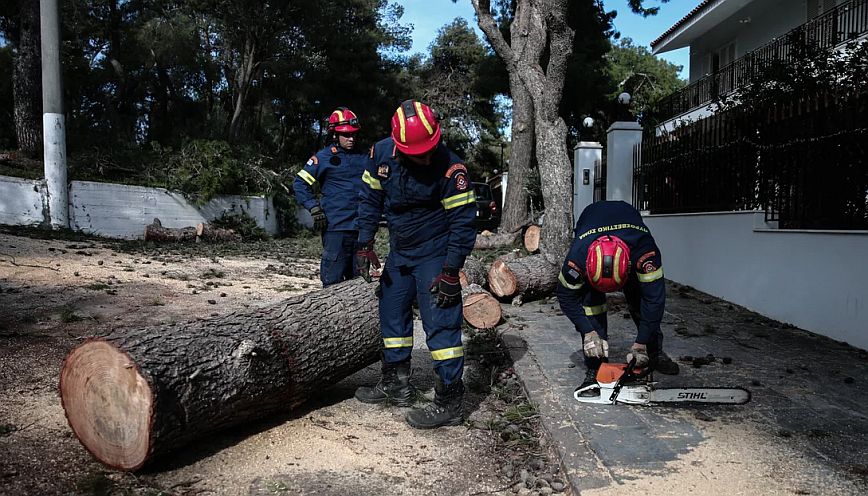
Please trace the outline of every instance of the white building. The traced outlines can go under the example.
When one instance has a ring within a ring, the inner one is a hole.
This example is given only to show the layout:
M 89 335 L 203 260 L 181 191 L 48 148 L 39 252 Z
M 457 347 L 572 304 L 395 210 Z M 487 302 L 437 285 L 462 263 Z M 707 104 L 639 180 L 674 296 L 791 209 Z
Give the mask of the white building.
M 651 43 L 653 53 L 658 54 L 686 47 L 690 48 L 689 71 L 689 86 L 661 102 L 661 106 L 668 109 L 667 118 L 697 119 L 714 111 L 707 106 L 716 97 L 731 92 L 749 75 L 751 58 L 758 59 L 779 57 L 786 51 L 787 35 L 795 30 L 805 30 L 813 39 L 822 38 L 821 45 L 831 48 L 864 35 L 868 24 L 868 0 L 695 0 L 698 5 Z

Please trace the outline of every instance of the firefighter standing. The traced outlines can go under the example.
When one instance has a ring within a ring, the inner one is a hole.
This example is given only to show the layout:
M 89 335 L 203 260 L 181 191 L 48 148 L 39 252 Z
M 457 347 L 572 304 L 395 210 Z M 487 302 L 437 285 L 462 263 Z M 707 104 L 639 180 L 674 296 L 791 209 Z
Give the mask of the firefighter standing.
M 371 160 L 363 178 L 366 184 L 359 210 L 359 249 L 356 255 L 359 272 L 367 278 L 370 265 L 380 266 L 372 247 L 381 213 L 385 213 L 390 235 L 390 252 L 380 280 L 379 314 L 384 345 L 382 357 L 382 377 L 376 386 L 358 388 L 355 397 L 365 403 L 391 403 L 401 406 L 412 406 L 415 394 L 410 382 L 410 359 L 413 346 L 412 302 L 417 300 L 437 379 L 434 402 L 425 408 L 411 410 L 405 418 L 414 428 L 430 428 L 460 424 L 463 420 L 463 381 L 464 352 L 461 342 L 462 307 L 459 273 L 475 242 L 475 194 L 466 168 L 455 154 L 440 142 L 440 128 L 437 117 L 427 105 L 411 100 L 402 103 L 393 116 L 391 137 L 378 142 L 371 150 Z
M 361 180 L 368 158 L 364 153 L 359 153 L 355 146 L 356 134 L 360 129 L 358 118 L 351 110 L 341 107 L 331 114 L 328 121 L 328 133 L 331 143 L 311 157 L 299 172 L 293 184 L 297 201 L 310 212 L 314 222 L 314 230 L 322 233 L 323 252 L 320 267 L 320 277 L 324 287 L 354 277 L 354 247 L 358 236 L 357 213 L 359 195 L 365 185 Z
M 627 362 L 635 358 L 637 367 L 649 368 L 668 374 L 678 374 L 678 365 L 662 352 L 663 337 L 660 326 L 665 304 L 665 287 L 660 250 L 638 211 L 624 201 L 604 201 L 591 204 L 585 208 L 576 224 L 575 236 L 561 270 L 557 292 L 560 307 L 581 334 L 587 374 L 580 388 L 596 383 L 596 374 L 601 362 L 608 361 L 607 320 L 606 293 L 623 290 L 631 316 L 638 329 L 637 337 L 627 356 Z M 600 393 L 594 389 L 579 394 L 590 396 Z

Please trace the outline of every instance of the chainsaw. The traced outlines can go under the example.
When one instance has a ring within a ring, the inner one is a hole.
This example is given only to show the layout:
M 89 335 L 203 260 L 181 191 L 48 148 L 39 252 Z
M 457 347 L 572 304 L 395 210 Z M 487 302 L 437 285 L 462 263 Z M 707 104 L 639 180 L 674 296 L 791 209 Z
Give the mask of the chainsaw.
M 635 359 L 628 363 L 602 363 L 596 375 L 597 383 L 576 389 L 574 396 L 576 400 L 583 403 L 645 405 L 655 403 L 732 404 L 744 404 L 750 401 L 752 393 L 742 388 L 689 387 L 685 388 L 656 388 L 650 370 L 635 369 Z M 599 396 L 581 397 L 580 393 L 599 389 Z

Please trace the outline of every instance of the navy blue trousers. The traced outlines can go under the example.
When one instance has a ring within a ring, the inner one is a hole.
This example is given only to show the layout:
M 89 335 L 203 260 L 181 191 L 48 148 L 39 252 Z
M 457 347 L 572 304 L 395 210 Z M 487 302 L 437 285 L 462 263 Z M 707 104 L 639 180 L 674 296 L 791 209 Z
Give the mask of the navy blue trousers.
M 439 257 L 412 267 L 392 265 L 388 258 L 380 282 L 382 293 L 379 305 L 381 331 L 384 341 L 383 359 L 388 363 L 396 363 L 409 360 L 413 347 L 413 317 L 412 306 L 413 300 L 417 299 L 428 348 L 432 355 L 435 371 L 443 383 L 448 385 L 461 379 L 464 365 L 464 351 L 461 342 L 462 307 L 460 303 L 448 308 L 436 307 L 436 295 L 430 294 L 430 287 L 437 275 L 441 273 L 445 257 Z
M 320 267 L 320 277 L 324 287 L 344 281 L 355 277 L 354 258 L 355 243 L 358 235 L 358 231 L 327 231 L 322 234 L 323 252 Z

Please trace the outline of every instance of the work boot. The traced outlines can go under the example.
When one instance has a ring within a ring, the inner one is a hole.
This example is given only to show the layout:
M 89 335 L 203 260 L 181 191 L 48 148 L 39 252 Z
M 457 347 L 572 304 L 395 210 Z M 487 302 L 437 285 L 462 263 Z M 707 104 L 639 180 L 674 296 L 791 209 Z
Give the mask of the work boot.
M 669 375 L 678 375 L 680 370 L 679 365 L 674 361 L 665 353 L 661 351 L 656 360 L 656 362 L 653 366 L 653 370 L 662 374 Z
M 463 408 L 464 386 L 460 379 L 451 385 L 444 385 L 439 379 L 435 387 L 435 396 L 434 401 L 423 408 L 414 409 L 407 413 L 406 420 L 410 426 L 419 429 L 430 429 L 445 426 L 453 426 L 463 424 Z
M 576 392 L 577 391 L 586 387 L 594 385 L 598 385 L 596 378 L 598 370 L 597 368 L 587 368 L 585 378 L 581 385 L 576 388 Z M 600 395 L 600 388 L 593 388 L 588 390 L 580 392 L 579 395 L 581 397 L 585 397 L 589 398 L 596 397 Z
M 393 405 L 404 407 L 412 406 L 415 398 L 415 391 L 410 382 L 410 362 L 390 363 L 383 362 L 381 379 L 374 387 L 361 386 L 355 391 L 355 398 L 364 403 L 374 404 L 389 403 Z

